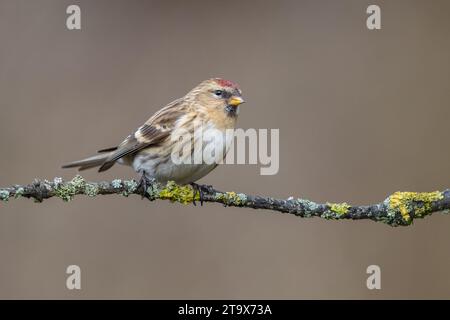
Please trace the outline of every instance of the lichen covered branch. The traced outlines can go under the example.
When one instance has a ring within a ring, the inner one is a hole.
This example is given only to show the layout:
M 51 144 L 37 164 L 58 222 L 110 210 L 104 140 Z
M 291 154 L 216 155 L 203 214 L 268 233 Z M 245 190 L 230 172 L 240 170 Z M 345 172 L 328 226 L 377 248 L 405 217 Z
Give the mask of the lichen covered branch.
M 266 209 L 295 215 L 301 217 L 318 217 L 335 220 L 348 219 L 356 220 L 367 219 L 388 224 L 392 226 L 403 226 L 410 225 L 416 218 L 422 218 L 435 212 L 450 213 L 450 190 L 420 193 L 412 192 L 397 192 L 391 195 L 382 202 L 374 205 L 364 206 L 353 206 L 346 203 L 331 203 L 321 204 L 308 200 L 291 197 L 287 199 L 278 199 L 267 197 L 256 196 L 233 192 L 224 192 L 210 188 L 204 188 L 202 192 L 202 202 L 213 202 L 220 203 L 226 206 L 244 207 L 258 209 Z M 156 182 L 151 183 L 145 192 L 141 186 L 134 180 L 121 180 L 117 179 L 110 182 L 87 182 L 81 176 L 77 175 L 70 181 L 65 182 L 60 178 L 56 178 L 52 181 L 44 180 L 36 180 L 30 185 L 17 185 L 7 188 L 0 188 L 0 200 L 5 202 L 11 199 L 22 197 L 33 198 L 37 203 L 52 197 L 58 197 L 65 201 L 70 201 L 77 195 L 83 194 L 92 197 L 103 195 L 120 194 L 124 196 L 135 195 L 141 195 L 151 201 L 160 199 L 187 204 L 201 200 L 198 192 L 190 186 L 180 186 L 171 181 L 164 185 Z

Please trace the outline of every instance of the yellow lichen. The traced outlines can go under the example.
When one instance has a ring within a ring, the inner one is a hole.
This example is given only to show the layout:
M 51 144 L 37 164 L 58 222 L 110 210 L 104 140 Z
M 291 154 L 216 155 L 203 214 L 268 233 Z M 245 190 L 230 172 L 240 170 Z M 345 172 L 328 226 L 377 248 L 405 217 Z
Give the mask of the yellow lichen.
M 351 206 L 348 204 L 344 202 L 345 203 L 327 203 L 327 205 L 331 208 L 329 209 L 338 215 L 338 216 L 342 216 L 348 213 L 349 209 Z
M 167 199 L 174 202 L 179 202 L 185 204 L 191 203 L 195 200 L 200 200 L 199 193 L 195 191 L 192 187 L 187 185 L 185 186 L 181 186 L 170 180 L 159 192 L 158 197 L 161 199 Z
M 227 192 L 223 193 L 217 193 L 215 197 L 217 201 L 218 200 L 225 204 L 225 205 L 229 205 L 233 204 L 237 206 L 239 206 L 244 205 L 247 200 L 247 198 L 244 194 L 233 192 Z
M 411 215 L 414 217 L 420 217 L 430 212 L 432 202 L 442 199 L 443 197 L 442 193 L 438 191 L 433 192 L 425 193 L 407 192 L 396 192 L 389 197 L 389 206 L 391 210 L 399 211 L 405 221 L 410 221 Z

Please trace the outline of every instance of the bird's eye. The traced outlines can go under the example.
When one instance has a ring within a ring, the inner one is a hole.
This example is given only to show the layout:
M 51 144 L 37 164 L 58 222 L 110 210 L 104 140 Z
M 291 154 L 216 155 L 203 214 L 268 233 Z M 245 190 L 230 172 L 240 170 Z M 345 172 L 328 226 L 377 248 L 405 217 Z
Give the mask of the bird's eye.
M 221 90 L 215 90 L 214 93 L 216 96 L 221 96 L 223 93 L 223 91 Z

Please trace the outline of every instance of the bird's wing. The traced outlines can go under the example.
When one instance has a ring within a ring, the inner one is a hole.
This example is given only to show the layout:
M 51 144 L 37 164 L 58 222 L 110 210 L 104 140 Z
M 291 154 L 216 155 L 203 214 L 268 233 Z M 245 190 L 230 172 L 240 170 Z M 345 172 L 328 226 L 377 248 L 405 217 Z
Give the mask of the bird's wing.
M 186 103 L 183 103 L 181 99 L 178 99 L 163 108 L 156 113 L 142 126 L 137 129 L 136 132 L 130 135 L 114 150 L 111 147 L 109 150 L 114 151 L 105 161 L 99 169 L 100 172 L 108 169 L 113 166 L 116 161 L 125 156 L 130 155 L 150 146 L 159 144 L 160 143 L 170 136 L 171 132 L 174 127 L 176 122 L 182 115 L 186 113 L 187 107 Z

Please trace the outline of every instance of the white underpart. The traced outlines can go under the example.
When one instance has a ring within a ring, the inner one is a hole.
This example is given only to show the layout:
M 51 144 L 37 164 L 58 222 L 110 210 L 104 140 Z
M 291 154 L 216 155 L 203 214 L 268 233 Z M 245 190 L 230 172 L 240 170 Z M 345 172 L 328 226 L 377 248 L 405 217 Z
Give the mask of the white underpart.
M 135 171 L 142 173 L 144 170 L 148 178 L 155 178 L 157 181 L 164 182 L 172 180 L 180 184 L 185 184 L 199 180 L 206 175 L 218 165 L 223 159 L 231 146 L 233 139 L 233 130 L 218 130 L 211 122 L 201 125 L 197 122 L 193 142 L 194 140 L 194 154 L 190 153 L 192 140 L 186 136 L 186 132 L 182 130 L 183 117 L 176 125 L 171 135 L 174 141 L 179 141 L 179 137 L 183 136 L 184 143 L 174 143 L 173 145 L 177 150 L 178 159 L 171 158 L 173 149 L 168 153 L 166 151 L 164 156 L 160 156 L 163 152 L 160 147 L 146 149 L 136 155 L 132 164 Z M 180 150 L 190 150 L 186 152 L 179 153 Z

